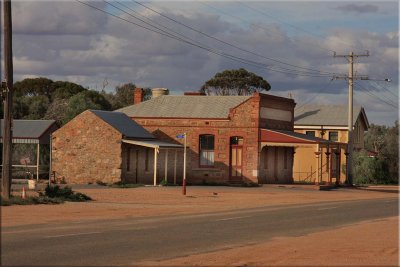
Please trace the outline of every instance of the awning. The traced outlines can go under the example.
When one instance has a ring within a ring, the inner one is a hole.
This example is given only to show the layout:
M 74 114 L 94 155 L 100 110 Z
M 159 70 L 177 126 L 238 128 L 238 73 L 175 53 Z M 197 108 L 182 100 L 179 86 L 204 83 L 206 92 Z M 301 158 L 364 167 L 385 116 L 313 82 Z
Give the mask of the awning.
M 268 145 L 273 146 L 280 146 L 295 147 L 315 145 L 333 145 L 331 146 L 343 145 L 342 143 L 331 141 L 324 139 L 316 137 L 294 132 L 291 131 L 277 130 L 261 129 L 261 142 L 262 146 Z
M 123 139 L 122 142 L 125 143 L 146 147 L 158 149 L 183 149 L 183 145 L 179 144 L 171 143 L 163 141 L 155 140 L 133 140 Z
M 123 143 L 135 145 L 144 147 L 153 148 L 154 150 L 154 164 L 153 183 L 155 187 L 157 183 L 157 170 L 158 154 L 160 150 L 161 149 L 165 149 L 165 158 L 164 179 L 167 180 L 168 171 L 168 153 L 169 149 L 174 149 L 175 151 L 174 164 L 174 184 L 176 184 L 176 175 L 177 153 L 177 149 L 183 149 L 184 147 L 183 145 L 179 144 L 162 141 L 156 140 L 157 139 L 149 140 L 135 140 L 123 139 L 122 141 Z

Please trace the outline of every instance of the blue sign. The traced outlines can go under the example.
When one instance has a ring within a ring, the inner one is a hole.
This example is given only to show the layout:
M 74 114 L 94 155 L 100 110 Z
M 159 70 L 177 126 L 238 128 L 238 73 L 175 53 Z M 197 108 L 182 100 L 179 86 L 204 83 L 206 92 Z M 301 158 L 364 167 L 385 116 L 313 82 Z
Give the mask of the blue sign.
M 176 136 L 176 138 L 181 139 L 183 139 L 185 136 L 185 134 L 180 134 Z

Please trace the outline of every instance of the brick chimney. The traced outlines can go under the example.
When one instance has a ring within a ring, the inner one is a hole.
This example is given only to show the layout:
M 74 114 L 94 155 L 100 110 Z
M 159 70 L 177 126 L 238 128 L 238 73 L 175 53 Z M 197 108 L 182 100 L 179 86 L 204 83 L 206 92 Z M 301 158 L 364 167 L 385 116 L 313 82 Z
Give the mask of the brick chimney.
M 133 104 L 137 104 L 143 102 L 144 92 L 142 88 L 135 88 L 134 91 Z

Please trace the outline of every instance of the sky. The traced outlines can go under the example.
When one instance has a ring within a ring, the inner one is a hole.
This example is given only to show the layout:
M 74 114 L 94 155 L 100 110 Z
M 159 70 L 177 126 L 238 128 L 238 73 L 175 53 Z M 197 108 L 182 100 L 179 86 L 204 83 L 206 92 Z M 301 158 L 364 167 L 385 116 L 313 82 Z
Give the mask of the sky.
M 356 57 L 355 75 L 368 76 L 370 80 L 355 80 L 354 104 L 364 106 L 370 123 L 391 126 L 398 119 L 399 63 L 399 1 L 353 1 L 219 1 L 215 2 L 185 1 L 176 2 L 162 1 L 150 1 L 142 2 L 116 0 L 98 1 L 13 1 L 13 39 L 14 81 L 32 77 L 46 77 L 51 79 L 74 82 L 95 90 L 112 91 L 116 86 L 131 82 L 140 87 L 166 87 L 173 94 L 181 94 L 185 91 L 197 91 L 203 83 L 224 70 L 244 68 L 261 76 L 271 84 L 271 94 L 287 97 L 291 95 L 299 107 L 305 104 L 326 104 L 347 105 L 348 93 L 347 81 L 343 79 L 331 80 L 333 76 L 345 76 L 348 72 L 348 60 L 343 57 L 333 57 L 335 51 L 337 55 L 360 54 L 369 54 L 369 57 Z M 385 82 L 388 77 L 392 82 Z

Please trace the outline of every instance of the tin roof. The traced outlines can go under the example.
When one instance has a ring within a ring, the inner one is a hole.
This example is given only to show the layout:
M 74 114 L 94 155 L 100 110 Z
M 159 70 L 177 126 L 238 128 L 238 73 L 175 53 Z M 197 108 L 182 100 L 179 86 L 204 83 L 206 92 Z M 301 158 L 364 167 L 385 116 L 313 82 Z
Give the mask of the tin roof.
M 98 117 L 107 123 L 118 131 L 124 136 L 128 138 L 149 139 L 154 139 L 155 137 L 145 129 L 123 113 L 119 112 L 104 111 L 96 110 L 89 110 L 93 113 Z
M 337 142 L 335 142 L 320 138 L 303 134 L 295 132 L 289 131 L 279 130 L 261 129 L 261 142 L 266 142 L 289 143 L 320 143 L 329 144 L 327 143 L 337 144 Z
M 139 141 L 135 140 L 127 140 L 123 139 L 122 142 L 135 145 L 146 147 L 155 148 L 175 148 L 175 149 L 179 148 L 183 148 L 183 145 L 174 143 L 157 140 L 143 140 Z
M 55 120 L 13 120 L 13 126 L 12 128 L 13 132 L 12 136 L 13 138 L 24 139 L 39 139 L 44 134 L 45 134 L 48 129 L 56 123 Z M 2 138 L 3 128 L 3 123 L 4 123 L 3 119 L 1 119 L 0 130 L 0 135 Z
M 323 125 L 330 126 L 347 126 L 348 122 L 348 110 L 347 106 L 339 105 L 306 105 L 299 108 L 295 109 L 294 118 L 294 125 L 312 125 L 319 126 Z M 369 128 L 369 124 L 363 107 L 359 106 L 353 106 L 353 126 L 360 115 L 363 117 L 365 125 Z
M 235 107 L 248 100 L 252 96 L 177 96 L 165 95 L 167 96 L 162 96 L 137 104 L 122 108 L 116 111 L 122 112 L 131 117 L 146 117 L 169 118 L 228 118 L 230 109 Z

